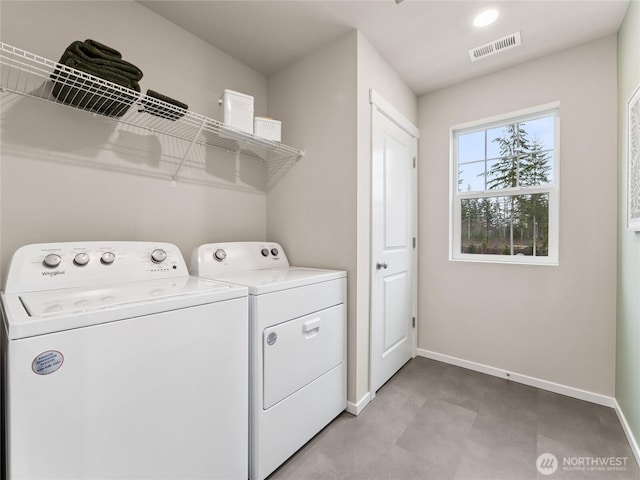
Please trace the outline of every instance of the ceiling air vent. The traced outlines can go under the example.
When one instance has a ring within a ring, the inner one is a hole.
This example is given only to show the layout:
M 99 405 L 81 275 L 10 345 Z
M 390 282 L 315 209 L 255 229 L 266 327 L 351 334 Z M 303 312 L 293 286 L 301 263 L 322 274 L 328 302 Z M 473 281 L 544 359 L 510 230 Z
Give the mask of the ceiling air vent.
M 500 52 L 520 45 L 521 41 L 520 32 L 517 32 L 479 46 L 469 50 L 469 56 L 472 61 L 476 61 L 480 59 Z

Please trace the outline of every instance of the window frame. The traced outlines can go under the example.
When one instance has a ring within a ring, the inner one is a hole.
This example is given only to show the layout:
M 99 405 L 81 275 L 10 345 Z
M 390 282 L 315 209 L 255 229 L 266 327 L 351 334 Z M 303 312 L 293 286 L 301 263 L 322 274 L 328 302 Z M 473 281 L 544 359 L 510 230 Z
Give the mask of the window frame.
M 532 265 L 559 265 L 559 225 L 560 203 L 560 102 L 554 102 L 479 120 L 451 126 L 449 134 L 450 145 L 449 152 L 450 179 L 449 224 L 449 260 L 453 261 Z M 550 115 L 554 116 L 553 160 L 552 173 L 552 180 L 549 184 L 536 186 L 523 186 L 492 190 L 488 189 L 477 191 L 459 192 L 458 136 L 517 123 L 521 123 Z M 461 210 L 462 200 L 518 195 L 544 194 L 548 194 L 549 209 L 548 230 L 548 256 L 538 256 L 461 253 Z

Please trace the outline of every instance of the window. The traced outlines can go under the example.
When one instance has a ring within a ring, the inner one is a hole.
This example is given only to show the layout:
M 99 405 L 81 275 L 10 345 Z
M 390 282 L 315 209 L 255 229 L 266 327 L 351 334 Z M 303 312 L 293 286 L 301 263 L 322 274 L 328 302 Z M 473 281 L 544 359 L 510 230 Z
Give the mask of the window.
M 547 106 L 512 114 L 498 119 L 486 120 L 451 128 L 451 158 L 452 200 L 450 220 L 450 259 L 457 260 L 517 263 L 558 264 L 559 170 L 558 132 L 559 110 L 557 105 Z

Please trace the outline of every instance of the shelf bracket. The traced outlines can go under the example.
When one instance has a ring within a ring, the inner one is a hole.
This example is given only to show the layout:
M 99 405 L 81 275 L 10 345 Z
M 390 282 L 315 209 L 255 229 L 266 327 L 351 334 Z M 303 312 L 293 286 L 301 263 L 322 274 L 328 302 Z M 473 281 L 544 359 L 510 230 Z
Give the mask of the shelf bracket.
M 186 160 L 189 153 L 193 146 L 196 142 L 200 135 L 205 125 L 206 121 L 207 120 L 203 119 L 200 124 L 198 130 L 194 136 L 183 157 L 174 174 L 171 179 L 171 184 L 174 188 L 175 186 L 178 174 L 183 165 Z

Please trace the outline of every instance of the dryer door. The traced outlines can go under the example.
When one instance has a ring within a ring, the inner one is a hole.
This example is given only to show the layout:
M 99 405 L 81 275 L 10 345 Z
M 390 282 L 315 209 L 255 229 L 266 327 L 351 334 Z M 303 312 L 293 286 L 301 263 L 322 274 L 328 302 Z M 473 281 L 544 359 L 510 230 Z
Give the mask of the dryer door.
M 341 304 L 336 306 L 268 328 L 263 331 L 263 378 L 264 382 L 263 407 L 266 410 L 313 381 L 344 361 L 345 321 L 345 306 Z

